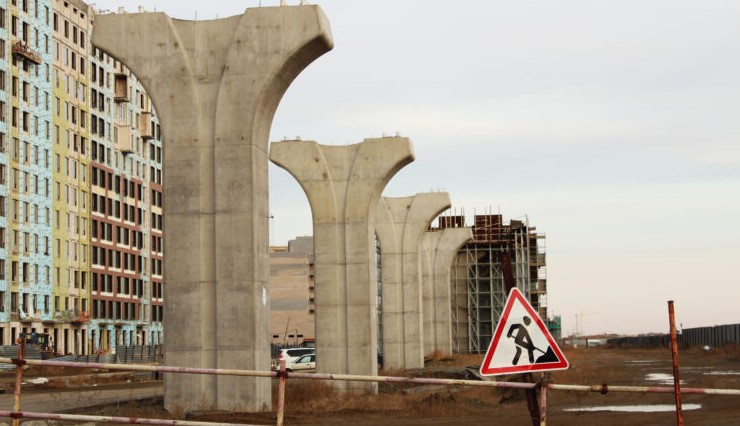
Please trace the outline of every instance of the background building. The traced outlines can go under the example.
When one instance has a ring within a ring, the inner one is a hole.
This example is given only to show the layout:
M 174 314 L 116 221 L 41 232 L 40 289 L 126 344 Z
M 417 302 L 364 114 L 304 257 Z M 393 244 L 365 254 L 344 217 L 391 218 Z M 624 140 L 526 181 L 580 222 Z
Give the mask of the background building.
M 51 31 L 51 13 L 49 0 L 0 2 L 0 217 L 0 329 L 0 340 L 4 345 L 14 341 L 20 332 L 46 329 L 53 318 L 52 297 L 51 209 L 52 201 L 50 192 L 52 175 L 50 135 L 51 115 L 50 105 L 51 85 L 50 61 Z
M 0 345 L 13 344 L 21 332 L 49 333 L 54 352 L 80 354 L 110 350 L 117 344 L 161 343 L 163 310 L 162 255 L 164 235 L 162 231 L 162 146 L 156 114 L 141 84 L 124 66 L 89 44 L 94 17 L 91 6 L 79 0 L 0 0 Z
M 313 237 L 298 237 L 288 242 L 288 247 L 271 247 L 270 254 L 270 301 L 272 345 L 277 346 L 299 346 L 305 342 L 315 339 L 313 262 Z
M 75 0 L 60 1 L 54 0 L 52 4 L 52 92 L 53 98 L 52 135 L 52 165 L 53 169 L 52 204 L 53 303 L 54 315 L 50 330 L 44 330 L 52 335 L 56 353 L 87 353 L 88 330 L 84 327 L 89 319 L 90 297 L 89 291 L 90 275 L 90 220 L 89 197 L 90 192 L 89 173 L 90 169 L 89 152 L 89 114 L 88 45 L 92 10 L 85 3 Z
M 159 133 L 159 126 L 150 101 L 139 82 L 124 65 L 93 46 L 91 58 L 90 94 L 91 106 L 91 139 L 90 158 L 91 162 L 92 312 L 90 330 L 92 349 L 106 351 L 117 345 L 162 344 L 163 294 L 162 270 L 163 242 L 162 186 L 162 146 Z

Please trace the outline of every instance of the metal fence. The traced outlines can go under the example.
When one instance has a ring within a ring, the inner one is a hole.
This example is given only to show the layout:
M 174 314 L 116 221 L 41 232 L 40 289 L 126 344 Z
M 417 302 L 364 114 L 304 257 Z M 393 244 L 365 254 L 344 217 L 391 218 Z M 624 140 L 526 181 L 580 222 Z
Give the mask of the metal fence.
M 731 324 L 729 325 L 724 325 L 683 329 L 677 336 L 678 344 L 684 348 L 702 346 L 708 346 L 713 348 L 717 348 L 730 345 L 740 345 L 740 324 Z M 607 343 L 612 346 L 617 347 L 637 347 L 642 348 L 665 347 L 669 347 L 671 339 L 669 334 L 654 334 L 656 335 L 633 336 L 608 339 Z
M 124 364 L 161 362 L 163 357 L 163 349 L 161 345 L 117 345 L 115 353 L 108 353 L 104 354 L 98 353 L 86 355 L 67 355 L 60 357 L 50 358 L 51 361 L 65 361 L 95 363 L 120 363 Z M 40 346 L 35 344 L 26 344 L 24 351 L 24 359 L 45 359 Z M 0 347 L 0 357 L 9 358 L 17 358 L 19 345 L 5 345 Z M 0 364 L 0 369 L 6 368 L 16 368 L 11 364 Z
M 529 392 L 535 392 L 539 411 L 540 424 L 544 426 L 546 415 L 546 394 L 548 390 L 559 390 L 575 392 L 592 392 L 604 394 L 611 392 L 660 393 L 671 394 L 677 390 L 673 387 L 619 386 L 595 385 L 572 385 L 551 383 L 543 380 L 535 383 L 448 379 L 434 378 L 415 378 L 388 376 L 370 376 L 315 373 L 299 373 L 287 372 L 283 361 L 279 371 L 241 370 L 177 367 L 160 365 L 92 363 L 54 360 L 28 359 L 23 358 L 25 348 L 21 347 L 17 358 L 0 357 L 0 363 L 12 364 L 16 365 L 16 381 L 13 412 L 0 410 L 0 417 L 11 417 L 15 426 L 21 418 L 36 419 L 67 420 L 87 422 L 105 422 L 135 424 L 182 425 L 188 426 L 229 425 L 225 423 L 216 423 L 176 420 L 151 419 L 127 417 L 89 416 L 22 411 L 20 407 L 21 399 L 21 386 L 24 367 L 29 365 L 91 369 L 121 370 L 158 373 L 176 373 L 275 378 L 279 379 L 277 415 L 277 425 L 282 426 L 285 406 L 285 389 L 289 378 L 316 380 L 375 382 L 415 384 L 431 384 L 453 386 L 464 386 L 523 389 Z M 690 394 L 721 395 L 740 396 L 740 389 L 721 389 L 681 388 L 679 393 Z
M 728 345 L 740 345 L 740 324 L 733 324 L 729 325 L 722 325 L 710 327 L 705 327 L 684 329 L 681 334 L 681 339 L 684 346 L 701 346 L 720 347 Z
M 163 358 L 162 345 L 147 345 L 125 346 L 118 345 L 120 346 L 116 346 L 116 352 L 117 362 L 125 364 L 144 363 L 150 363 L 161 362 Z

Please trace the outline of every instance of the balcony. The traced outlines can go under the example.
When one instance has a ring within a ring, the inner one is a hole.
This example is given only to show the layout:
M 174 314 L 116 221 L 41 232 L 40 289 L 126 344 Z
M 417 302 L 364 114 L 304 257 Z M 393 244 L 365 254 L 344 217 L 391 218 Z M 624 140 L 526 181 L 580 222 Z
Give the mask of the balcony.
M 131 92 L 129 83 L 129 79 L 128 75 L 121 73 L 117 73 L 114 77 L 114 98 L 115 102 L 129 102 L 131 98 Z
M 147 140 L 154 138 L 154 127 L 152 123 L 152 116 L 151 112 L 142 112 L 139 119 L 139 128 L 142 139 Z
M 12 49 L 12 53 L 19 56 L 24 58 L 36 64 L 42 64 L 42 58 L 41 54 L 30 48 L 27 43 L 21 40 L 14 42 Z
M 114 135 L 115 147 L 123 153 L 126 154 L 133 152 L 133 142 L 132 131 L 131 126 L 116 126 Z
M 67 310 L 57 311 L 54 314 L 54 319 L 61 322 L 78 323 L 85 323 L 89 322 L 90 318 L 88 311 L 83 311 L 76 309 Z

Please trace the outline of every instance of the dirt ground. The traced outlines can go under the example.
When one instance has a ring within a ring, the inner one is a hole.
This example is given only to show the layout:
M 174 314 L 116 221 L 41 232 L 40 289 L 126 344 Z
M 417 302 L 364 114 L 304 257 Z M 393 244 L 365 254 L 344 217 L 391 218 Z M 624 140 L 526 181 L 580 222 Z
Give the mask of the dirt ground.
M 330 386 L 322 382 L 289 378 L 286 395 L 285 425 L 399 425 L 527 425 L 532 424 L 523 390 L 417 385 L 380 384 L 378 395 L 348 397 L 334 392 Z M 548 380 L 553 383 L 564 384 L 626 386 L 655 386 L 672 387 L 672 382 L 653 381 L 649 375 L 662 374 L 664 379 L 672 374 L 670 349 L 641 350 L 597 348 L 563 348 L 571 366 L 569 370 L 549 373 Z M 547 397 L 547 425 L 676 425 L 676 412 L 571 411 L 567 410 L 614 406 L 674 405 L 673 393 L 651 394 L 610 392 L 606 394 L 550 390 Z M 707 388 L 740 389 L 740 347 L 706 352 L 699 349 L 679 352 L 683 388 Z M 179 419 L 233 423 L 260 424 L 276 424 L 276 414 L 222 413 L 208 411 L 207 407 L 196 413 L 172 415 L 163 410 L 161 398 L 143 401 L 73 410 L 80 414 Z M 683 394 L 685 425 L 740 424 L 740 396 L 727 396 Z M 423 371 L 383 372 L 388 375 L 465 378 L 464 366 L 481 363 L 482 356 L 457 356 L 429 361 Z M 516 376 L 504 376 L 503 380 L 517 380 Z M 699 409 L 689 409 L 697 403 Z

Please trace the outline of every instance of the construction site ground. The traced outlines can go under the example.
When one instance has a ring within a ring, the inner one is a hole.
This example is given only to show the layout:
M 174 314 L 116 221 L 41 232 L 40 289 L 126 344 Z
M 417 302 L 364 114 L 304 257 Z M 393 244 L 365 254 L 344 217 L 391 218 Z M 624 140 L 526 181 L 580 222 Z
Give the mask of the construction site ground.
M 532 425 L 524 390 L 430 385 L 380 384 L 378 395 L 350 396 L 337 393 L 327 382 L 290 378 L 287 383 L 285 425 L 417 425 Z M 45 383 L 24 385 L 23 401 L 39 400 L 31 406 L 23 405 L 29 411 L 44 411 L 44 400 L 49 401 L 71 392 L 73 407 L 62 410 L 67 413 L 147 418 L 160 418 L 250 424 L 276 424 L 276 413 L 248 413 L 214 412 L 207 405 L 192 413 L 169 413 L 163 409 L 161 382 L 143 383 L 124 374 L 91 375 L 86 371 L 68 368 L 52 371 L 44 367 L 27 369 L 24 378 L 42 377 L 50 379 Z M 551 390 L 547 395 L 547 425 L 676 425 L 673 393 L 655 394 L 612 392 L 606 394 Z M 587 385 L 672 387 L 672 371 L 670 349 L 563 348 L 571 366 L 569 370 L 548 373 L 548 380 L 554 383 Z M 740 389 L 740 347 L 712 350 L 691 349 L 679 352 L 682 387 Z M 683 394 L 685 424 L 696 425 L 740 424 L 740 396 L 727 396 Z M 382 371 L 383 375 L 401 375 L 411 377 L 470 378 L 465 367 L 481 363 L 483 355 L 444 357 L 430 360 L 424 370 L 404 371 Z M 1 409 L 11 408 L 14 372 L 0 374 L 0 382 L 7 392 L 0 397 Z M 95 395 L 103 395 L 103 390 L 118 391 L 120 395 L 96 405 Z M 645 412 L 660 405 L 669 411 Z M 499 380 L 518 380 L 518 376 L 502 376 Z M 57 421 L 52 424 L 74 424 Z M 93 387 L 96 393 L 86 394 Z M 604 411 L 608 407 L 615 411 Z

